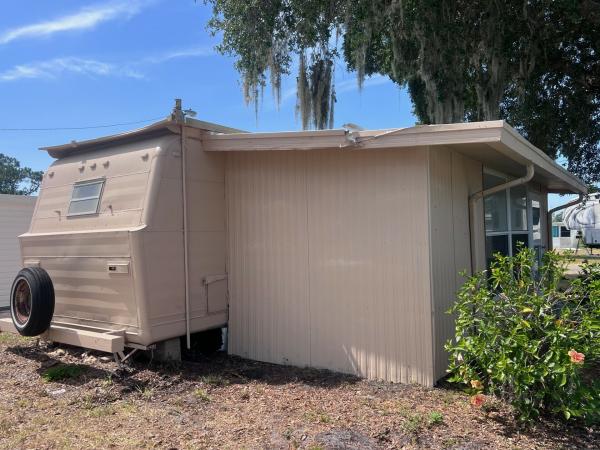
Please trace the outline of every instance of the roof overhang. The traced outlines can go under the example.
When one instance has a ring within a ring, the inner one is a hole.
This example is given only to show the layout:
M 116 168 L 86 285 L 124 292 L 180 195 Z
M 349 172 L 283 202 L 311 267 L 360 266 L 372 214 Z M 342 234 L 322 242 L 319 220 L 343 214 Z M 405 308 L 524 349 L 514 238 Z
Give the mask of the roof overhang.
M 174 121 L 170 117 L 139 129 L 94 139 L 41 148 L 52 157 L 60 158 L 88 151 L 171 134 L 180 134 L 182 125 L 196 131 L 195 136 L 202 140 L 204 151 L 227 152 L 250 151 L 298 151 L 334 149 L 341 151 L 392 149 L 439 146 L 450 148 L 495 169 L 516 177 L 523 176 L 527 164 L 535 164 L 534 181 L 538 182 L 551 192 L 562 193 L 587 193 L 586 185 L 521 136 L 518 132 L 503 121 L 494 121 L 453 124 L 429 125 L 382 130 L 367 130 L 353 131 L 342 129 L 307 131 L 247 133 L 240 130 L 186 117 L 184 124 Z
M 47 151 L 51 157 L 59 159 L 73 154 L 106 147 L 116 145 L 173 134 L 180 134 L 182 125 L 198 130 L 202 130 L 214 133 L 243 133 L 242 130 L 232 128 L 190 118 L 185 118 L 184 124 L 174 121 L 169 117 L 163 120 L 156 122 L 142 128 L 121 133 L 82 141 L 73 141 L 67 144 L 39 148 L 43 151 Z
M 387 130 L 371 130 L 351 131 L 343 129 L 295 132 L 208 134 L 202 136 L 204 150 L 222 152 L 255 151 L 264 151 L 275 150 L 284 151 L 337 149 L 343 151 L 441 146 L 450 148 L 495 169 L 516 177 L 524 176 L 526 165 L 534 163 L 535 169 L 534 181 L 543 185 L 549 192 L 564 193 L 587 193 L 587 187 L 583 182 L 556 163 L 547 155 L 524 138 L 512 127 L 500 120 L 495 121 L 434 125 L 427 125 Z

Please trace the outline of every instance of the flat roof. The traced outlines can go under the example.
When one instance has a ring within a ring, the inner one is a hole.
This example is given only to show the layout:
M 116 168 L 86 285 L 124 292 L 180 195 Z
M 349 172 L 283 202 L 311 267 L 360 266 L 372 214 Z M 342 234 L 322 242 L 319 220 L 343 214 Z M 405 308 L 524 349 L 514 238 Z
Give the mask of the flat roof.
M 344 129 L 305 131 L 299 132 L 208 134 L 202 137 L 204 150 L 220 152 L 242 151 L 301 151 L 335 149 L 342 151 L 386 149 L 439 146 L 451 148 L 486 165 L 516 177 L 524 176 L 527 165 L 531 163 L 535 166 L 534 180 L 544 185 L 550 192 L 565 193 L 587 193 L 587 186 L 581 180 L 569 172 L 528 141 L 503 120 L 492 121 L 431 125 L 420 125 L 412 127 L 381 130 L 367 130 L 351 131 Z
M 342 151 L 388 149 L 439 146 L 451 148 L 488 166 L 514 176 L 523 176 L 527 164 L 535 164 L 534 180 L 546 187 L 550 192 L 565 193 L 587 193 L 587 186 L 578 178 L 569 172 L 528 141 L 503 120 L 452 124 L 422 125 L 404 128 L 353 131 L 346 129 L 251 133 L 186 117 L 185 126 L 208 132 L 201 135 L 204 150 L 218 152 L 271 151 L 315 151 L 331 149 Z M 61 158 L 87 150 L 169 134 L 179 134 L 181 124 L 167 118 L 142 128 L 118 134 L 56 146 L 41 148 L 55 158 Z

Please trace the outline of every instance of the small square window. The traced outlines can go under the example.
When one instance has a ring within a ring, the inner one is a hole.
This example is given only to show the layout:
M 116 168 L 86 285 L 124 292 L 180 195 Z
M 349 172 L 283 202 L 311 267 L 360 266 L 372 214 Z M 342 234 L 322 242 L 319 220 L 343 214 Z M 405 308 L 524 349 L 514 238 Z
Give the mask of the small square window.
M 72 194 L 67 216 L 71 216 L 93 214 L 97 214 L 104 183 L 104 179 L 75 183 Z

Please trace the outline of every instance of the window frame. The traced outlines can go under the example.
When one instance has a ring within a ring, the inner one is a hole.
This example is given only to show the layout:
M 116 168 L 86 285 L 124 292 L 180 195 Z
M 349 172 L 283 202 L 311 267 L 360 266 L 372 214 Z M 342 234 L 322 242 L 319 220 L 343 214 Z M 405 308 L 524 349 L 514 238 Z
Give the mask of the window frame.
M 103 193 L 106 180 L 105 178 L 98 178 L 96 179 L 88 180 L 76 182 L 73 184 L 73 188 L 71 192 L 71 196 L 67 210 L 67 217 L 87 216 L 91 215 L 95 215 L 99 214 L 100 205 Z M 74 199 L 73 200 L 73 196 L 77 187 L 89 185 L 94 185 L 96 184 L 100 184 L 100 188 L 99 192 L 97 196 L 91 196 Z M 74 213 L 70 213 L 71 205 L 78 202 L 92 200 L 97 199 L 96 207 L 94 211 L 87 211 Z
M 513 229 L 512 223 L 511 204 L 511 197 L 510 188 L 505 189 L 506 195 L 505 194 L 506 204 L 507 230 L 503 231 L 488 231 L 485 227 L 485 218 L 484 221 L 484 234 L 486 238 L 489 236 L 508 236 L 508 255 L 513 257 L 513 235 L 522 235 L 527 234 L 528 238 L 528 247 L 533 249 L 533 222 L 532 203 L 534 194 L 539 194 L 531 189 L 531 185 L 525 184 L 527 228 L 521 230 Z M 484 166 L 483 171 L 483 175 L 488 174 L 503 179 L 505 183 L 514 179 L 514 178 L 497 170 Z M 540 223 L 541 241 L 543 242 L 542 220 L 540 216 Z M 540 206 L 540 212 L 543 212 L 543 204 L 541 198 L 539 198 Z M 484 213 L 485 215 L 485 206 Z M 487 256 L 487 247 L 486 254 Z

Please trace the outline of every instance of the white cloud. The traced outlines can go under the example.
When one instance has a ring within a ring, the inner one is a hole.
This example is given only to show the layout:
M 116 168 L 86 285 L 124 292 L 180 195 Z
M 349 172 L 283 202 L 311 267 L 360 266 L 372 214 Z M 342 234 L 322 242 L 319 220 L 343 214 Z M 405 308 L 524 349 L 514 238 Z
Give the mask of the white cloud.
M 174 59 L 196 57 L 213 56 L 215 53 L 212 47 L 204 46 L 199 47 L 195 47 L 172 51 L 144 58 L 136 63 L 140 65 L 145 64 L 158 64 L 169 61 Z
M 76 57 L 65 57 L 19 65 L 0 73 L 0 82 L 16 81 L 22 79 L 53 79 L 65 74 L 75 74 L 91 76 L 116 76 L 134 78 L 144 78 L 143 70 L 145 66 L 161 64 L 175 59 L 211 56 L 215 53 L 210 47 L 192 47 L 167 52 L 120 64 Z
M 94 60 L 71 57 L 57 58 L 51 60 L 28 64 L 18 65 L 10 69 L 0 73 L 0 81 L 13 81 L 22 79 L 55 78 L 63 74 L 68 73 L 91 76 L 118 76 L 134 78 L 143 78 L 142 74 L 128 67 Z
M 0 44 L 5 44 L 20 39 L 45 37 L 57 33 L 74 30 L 81 30 L 93 28 L 100 23 L 116 19 L 127 19 L 139 13 L 142 8 L 151 2 L 144 0 L 131 0 L 127 1 L 112 2 L 86 7 L 73 14 L 63 16 L 52 20 L 26 25 L 8 30 L 0 34 Z
M 336 94 L 359 90 L 359 88 L 357 79 L 352 79 L 336 83 Z M 362 86 L 363 89 L 374 86 L 393 82 L 386 76 L 377 74 L 365 79 Z

